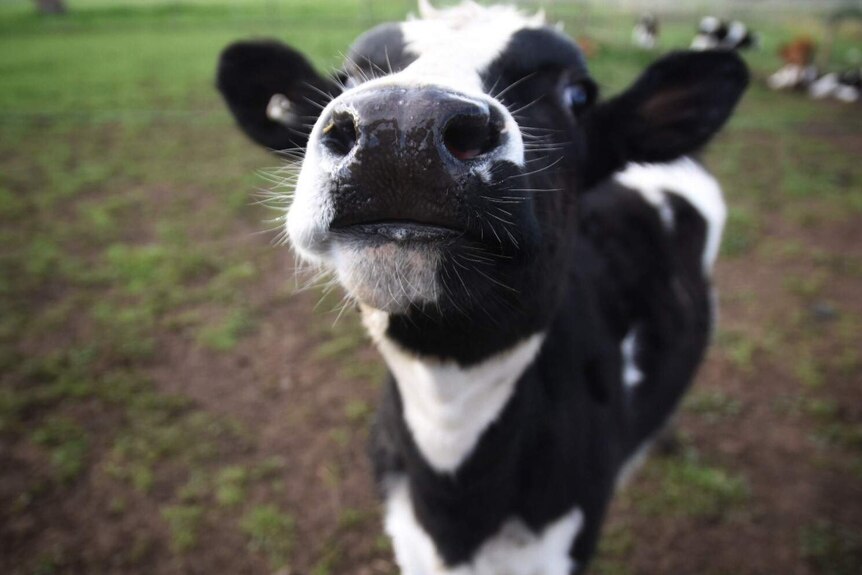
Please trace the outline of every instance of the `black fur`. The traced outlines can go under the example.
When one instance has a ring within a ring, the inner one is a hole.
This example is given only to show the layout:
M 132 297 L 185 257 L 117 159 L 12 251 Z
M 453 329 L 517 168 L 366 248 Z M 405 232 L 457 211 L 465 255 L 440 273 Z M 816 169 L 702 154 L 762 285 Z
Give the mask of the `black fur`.
M 310 131 L 308 125 L 313 124 L 322 106 L 330 99 L 327 94 L 336 95 L 341 88 L 333 81 L 318 74 L 304 56 L 295 50 L 276 41 L 239 41 L 225 49 L 220 58 L 217 73 L 217 86 L 241 128 L 254 141 L 275 151 L 305 146 Z M 269 119 L 266 113 L 267 105 L 275 94 L 281 94 L 287 97 L 291 104 L 292 122 L 288 125 Z
M 385 23 L 375 27 L 362 35 L 352 45 L 345 63 L 345 71 L 347 75 L 356 78 L 372 78 L 403 69 L 415 60 L 414 56 L 405 51 L 403 35 L 400 25 L 396 23 Z

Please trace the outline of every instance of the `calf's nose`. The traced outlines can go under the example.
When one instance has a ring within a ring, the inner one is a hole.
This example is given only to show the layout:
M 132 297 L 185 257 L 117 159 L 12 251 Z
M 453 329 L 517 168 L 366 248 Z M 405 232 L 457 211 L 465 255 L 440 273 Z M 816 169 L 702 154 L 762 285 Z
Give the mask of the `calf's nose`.
M 505 143 L 505 118 L 497 108 L 485 101 L 444 89 L 429 87 L 393 87 L 389 86 L 357 92 L 338 101 L 324 122 L 319 145 L 336 158 L 346 157 L 352 153 L 358 158 L 368 154 L 383 155 L 397 162 L 415 162 L 430 169 L 439 168 L 454 176 L 468 168 L 471 162 L 493 153 Z

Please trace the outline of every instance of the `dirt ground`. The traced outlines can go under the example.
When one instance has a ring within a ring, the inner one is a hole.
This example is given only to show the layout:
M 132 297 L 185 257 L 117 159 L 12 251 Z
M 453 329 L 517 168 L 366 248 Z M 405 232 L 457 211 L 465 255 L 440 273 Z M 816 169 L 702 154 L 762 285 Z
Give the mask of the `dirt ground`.
M 659 501 L 660 510 L 641 503 L 664 488 L 661 467 L 648 466 L 615 503 L 608 525 L 610 548 L 606 546 L 596 568 L 602 573 L 814 574 L 859 572 L 858 533 L 862 532 L 862 484 L 860 480 L 858 423 L 862 418 L 862 385 L 857 358 L 847 367 L 829 363 L 843 348 L 840 324 L 862 316 L 859 264 L 862 259 L 862 230 L 857 219 L 811 229 L 768 218 L 761 232 L 770 246 L 803 245 L 803 252 L 760 256 L 720 261 L 715 277 L 720 293 L 722 329 L 692 393 L 705 404 L 687 403 L 677 421 L 678 446 L 660 459 L 685 457 L 684 451 L 744 478 L 744 493 L 706 513 L 688 512 L 689 501 Z M 278 462 L 266 481 L 249 486 L 246 499 L 274 501 L 295 518 L 289 565 L 279 573 L 307 574 L 334 573 L 354 574 L 395 573 L 387 545 L 380 535 L 380 520 L 364 450 L 369 419 L 378 390 L 375 352 L 361 339 L 352 309 L 330 327 L 336 314 L 318 306 L 318 290 L 286 296 L 285 283 L 293 273 L 293 260 L 285 250 L 265 254 L 266 269 L 245 292 L 259 312 L 257 328 L 228 353 L 211 350 L 177 332 L 159 333 L 155 353 L 143 371 L 161 393 L 189 398 L 190 408 L 233 421 L 245 432 L 221 433 L 217 466 L 251 466 L 272 457 Z M 33 491 L 32 478 L 43 476 L 50 461 L 31 444 L 6 438 L 0 443 L 1 569 L 8 573 L 265 573 L 274 569 L 236 530 L 221 528 L 233 511 L 216 508 L 204 518 L 196 544 L 180 556 L 171 552 L 172 538 L 158 506 L 189 478 L 176 462 L 168 462 L 146 494 L 113 477 L 104 465 L 91 466 L 69 486 L 47 482 Z M 88 460 L 101 461 L 110 449 L 110 430 L 123 416 L 112 406 L 84 400 L 62 410 L 84 424 L 92 440 Z M 821 368 L 829 384 L 800 382 L 796 352 L 828 360 Z M 809 278 L 823 266 L 839 269 L 813 291 L 788 291 L 788 277 Z M 232 237 L 267 252 L 267 240 L 244 226 L 231 231 Z M 812 253 L 841 256 L 820 262 Z M 321 354 L 334 337 L 344 342 Z M 853 330 L 850 348 L 859 344 Z M 800 340 L 811 348 L 800 352 Z

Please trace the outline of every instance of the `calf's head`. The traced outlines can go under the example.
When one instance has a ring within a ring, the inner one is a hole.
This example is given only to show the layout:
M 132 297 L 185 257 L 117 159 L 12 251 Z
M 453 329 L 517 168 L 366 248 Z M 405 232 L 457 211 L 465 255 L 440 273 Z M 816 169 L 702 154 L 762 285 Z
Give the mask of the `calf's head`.
M 245 133 L 273 150 L 302 148 L 304 156 L 285 226 L 300 257 L 330 269 L 361 304 L 388 313 L 390 334 L 422 352 L 454 357 L 467 364 L 548 324 L 564 287 L 571 254 L 578 194 L 630 162 L 661 162 L 675 159 L 704 145 L 726 120 L 748 82 L 745 66 L 734 53 L 673 53 L 651 66 L 625 93 L 597 104 L 597 86 L 577 45 L 556 28 L 545 26 L 542 15 L 527 16 L 510 7 L 481 7 L 471 2 L 449 9 L 435 9 L 420 1 L 421 17 L 379 26 L 358 38 L 341 70 L 330 79 L 319 74 L 298 51 L 274 41 L 239 42 L 225 49 L 218 67 L 218 86 Z M 452 341 L 452 333 L 466 334 L 463 342 Z

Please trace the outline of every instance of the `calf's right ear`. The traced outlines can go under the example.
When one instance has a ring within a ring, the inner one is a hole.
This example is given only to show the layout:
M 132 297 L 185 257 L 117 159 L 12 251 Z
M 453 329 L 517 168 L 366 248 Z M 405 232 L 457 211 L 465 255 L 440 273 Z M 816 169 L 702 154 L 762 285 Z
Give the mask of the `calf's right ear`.
M 227 47 L 220 56 L 217 74 L 217 86 L 242 130 L 254 141 L 275 151 L 305 146 L 312 126 L 324 106 L 341 91 L 341 87 L 334 81 L 319 74 L 302 54 L 290 47 L 274 40 L 237 42 Z

